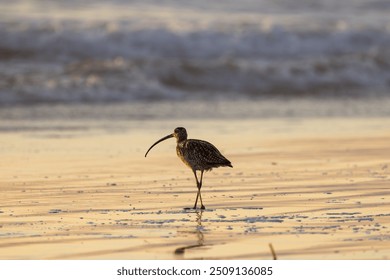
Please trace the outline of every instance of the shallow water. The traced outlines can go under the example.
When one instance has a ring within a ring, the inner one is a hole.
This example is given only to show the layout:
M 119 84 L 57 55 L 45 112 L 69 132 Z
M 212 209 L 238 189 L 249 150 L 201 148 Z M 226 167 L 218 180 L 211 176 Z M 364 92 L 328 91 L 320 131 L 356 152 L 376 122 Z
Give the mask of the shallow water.
M 25 130 L 76 130 L 80 131 L 99 126 L 103 129 L 112 131 L 126 129 L 124 122 L 132 123 L 136 121 L 163 121 L 162 126 L 164 126 L 164 121 L 172 122 L 175 127 L 182 125 L 191 120 L 205 121 L 232 120 L 242 119 L 242 121 L 254 119 L 264 120 L 269 119 L 289 119 L 294 120 L 316 118 L 331 118 L 343 117 L 359 119 L 366 118 L 390 117 L 390 98 L 382 97 L 380 98 L 349 98 L 345 99 L 331 98 L 320 99 L 316 98 L 274 99 L 247 100 L 243 99 L 235 100 L 216 100 L 143 102 L 94 104 L 42 104 L 10 106 L 0 107 L 0 131 Z

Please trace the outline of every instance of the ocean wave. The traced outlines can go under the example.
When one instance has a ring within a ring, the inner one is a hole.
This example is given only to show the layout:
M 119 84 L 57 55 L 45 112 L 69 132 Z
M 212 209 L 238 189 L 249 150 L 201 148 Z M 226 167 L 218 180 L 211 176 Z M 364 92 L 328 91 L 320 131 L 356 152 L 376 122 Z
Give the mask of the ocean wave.
M 262 25 L 215 25 L 211 23 L 186 29 L 175 29 L 168 26 L 145 26 L 130 20 L 111 22 L 64 20 L 36 20 L 23 22 L 6 21 L 0 22 L 0 57 L 3 62 L 0 66 L 0 103 L 123 101 L 152 100 L 172 100 L 190 98 L 203 98 L 258 97 L 280 95 L 292 96 L 304 94 L 312 95 L 332 93 L 336 95 L 356 91 L 383 92 L 387 94 L 390 88 L 390 30 L 385 28 L 363 28 L 336 25 L 332 28 L 299 30 L 276 25 L 266 27 Z
M 286 27 L 276 25 L 266 28 L 262 25 L 237 26 L 233 25 L 219 26 L 205 26 L 188 30 L 173 30 L 168 27 L 143 27 L 131 21 L 111 22 L 55 21 L 43 21 L 0 23 L 0 48 L 29 53 L 39 57 L 84 58 L 110 58 L 114 57 L 135 58 L 147 58 L 164 57 L 194 59 L 206 59 L 230 56 L 238 58 L 281 58 L 298 57 L 314 55 L 326 55 L 375 51 L 379 49 L 387 49 L 390 45 L 390 28 L 350 28 L 343 26 L 335 25 L 333 29 L 315 30 L 290 30 Z

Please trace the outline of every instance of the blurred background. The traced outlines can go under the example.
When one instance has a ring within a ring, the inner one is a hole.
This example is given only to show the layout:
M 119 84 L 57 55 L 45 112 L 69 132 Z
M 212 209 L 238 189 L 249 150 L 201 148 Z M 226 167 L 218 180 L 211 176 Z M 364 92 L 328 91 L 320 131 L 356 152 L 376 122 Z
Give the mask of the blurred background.
M 103 117 L 142 119 L 217 117 L 221 118 L 315 116 L 390 116 L 390 1 L 386 0 L 239 0 L 210 1 L 206 0 L 115 0 L 111 1 L 93 0 L 76 1 L 72 0 L 0 0 L 0 118 L 59 117 L 88 116 L 92 118 Z

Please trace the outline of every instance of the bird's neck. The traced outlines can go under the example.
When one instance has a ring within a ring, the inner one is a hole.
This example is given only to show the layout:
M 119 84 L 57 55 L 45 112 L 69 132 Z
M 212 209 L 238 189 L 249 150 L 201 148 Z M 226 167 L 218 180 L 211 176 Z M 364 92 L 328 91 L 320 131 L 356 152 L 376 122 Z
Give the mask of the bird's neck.
M 177 145 L 180 146 L 184 146 L 187 139 L 177 139 Z
M 187 137 L 180 137 L 180 136 L 176 138 L 177 142 L 178 143 L 185 142 L 187 139 Z

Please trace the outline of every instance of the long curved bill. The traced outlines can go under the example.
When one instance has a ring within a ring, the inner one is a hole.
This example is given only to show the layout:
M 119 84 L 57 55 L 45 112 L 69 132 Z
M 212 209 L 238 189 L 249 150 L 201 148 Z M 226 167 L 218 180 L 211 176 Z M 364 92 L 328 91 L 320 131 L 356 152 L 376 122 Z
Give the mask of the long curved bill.
M 169 134 L 171 135 L 168 135 L 162 138 L 156 142 L 149 148 L 145 154 L 145 158 L 149 152 L 154 146 L 163 141 L 170 138 L 174 137 L 174 134 Z

